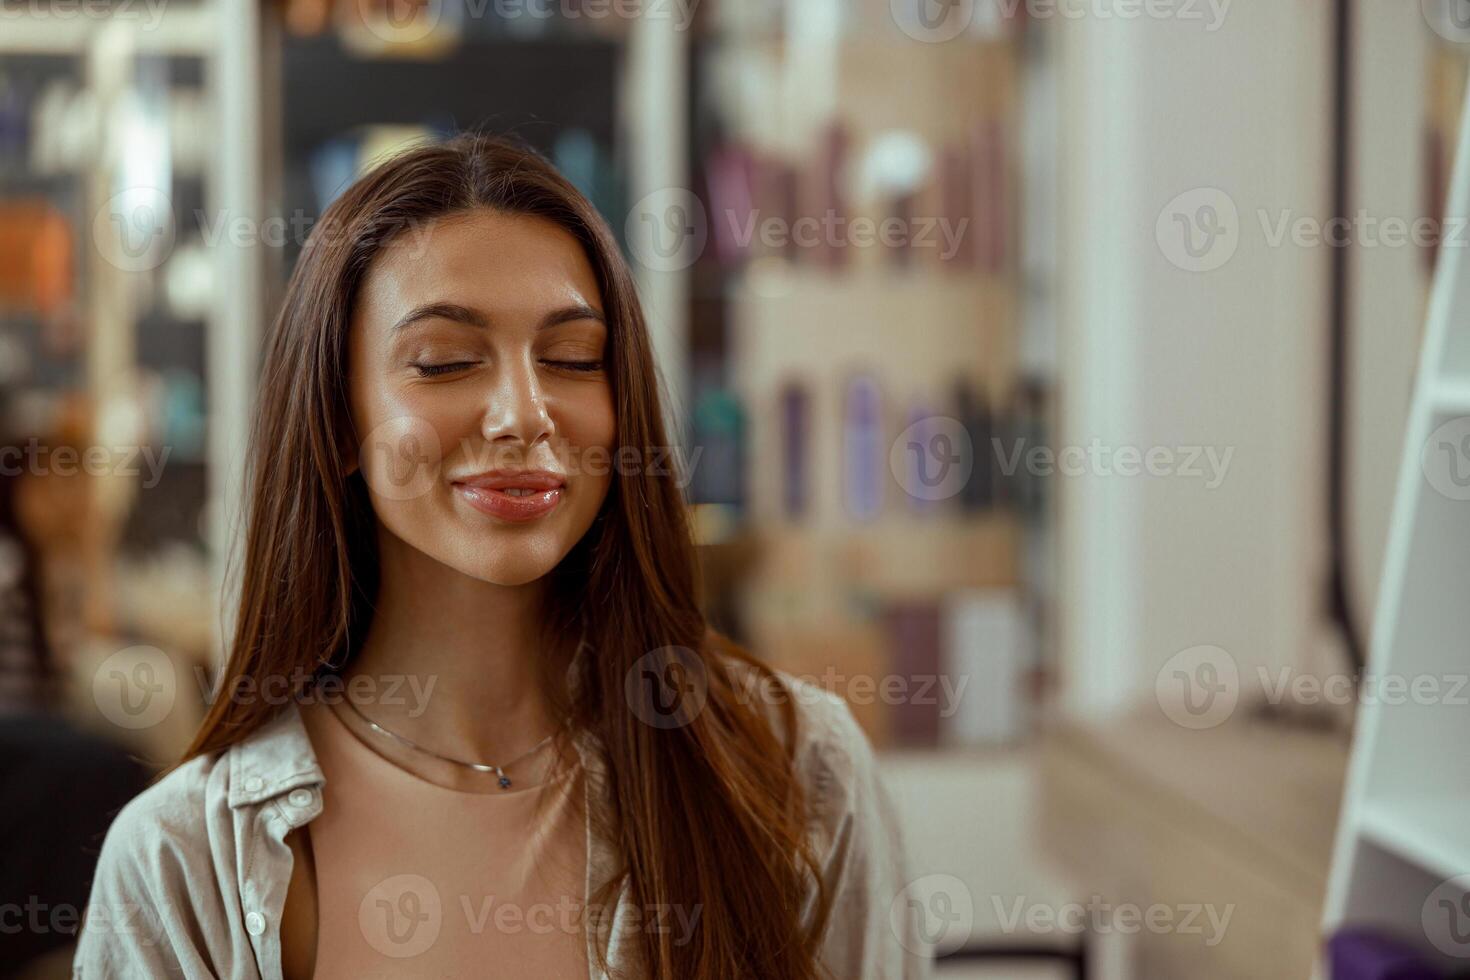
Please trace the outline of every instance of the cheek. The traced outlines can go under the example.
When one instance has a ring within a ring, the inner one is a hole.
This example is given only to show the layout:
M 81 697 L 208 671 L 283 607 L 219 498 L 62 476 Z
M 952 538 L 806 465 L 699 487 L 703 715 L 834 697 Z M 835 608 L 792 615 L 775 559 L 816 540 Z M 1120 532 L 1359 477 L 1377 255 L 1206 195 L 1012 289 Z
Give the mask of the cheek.
M 611 481 L 611 471 L 615 453 L 613 448 L 616 442 L 616 422 L 611 396 L 606 385 L 597 390 L 581 393 L 564 404 L 557 423 L 573 457 L 569 462 L 573 470 L 585 484 L 607 486 Z
M 576 439 L 580 444 L 595 446 L 602 448 L 610 448 L 616 442 L 616 420 L 610 391 L 605 385 L 594 393 L 590 393 L 583 404 L 579 406 L 576 425 L 578 432 Z
M 380 380 L 365 391 L 354 392 L 353 416 L 364 453 L 370 448 L 382 453 L 387 442 L 405 453 L 418 453 L 437 462 L 452 459 L 459 447 L 466 445 L 477 429 L 477 405 L 444 389 L 432 390 Z
M 426 397 L 427 392 L 379 380 L 374 384 L 353 389 L 353 419 L 360 442 L 356 448 L 362 476 L 372 492 L 374 507 L 384 524 L 401 533 L 408 526 L 430 517 L 443 483 L 444 468 L 467 438 L 463 419 L 473 419 L 473 413 L 443 397 Z

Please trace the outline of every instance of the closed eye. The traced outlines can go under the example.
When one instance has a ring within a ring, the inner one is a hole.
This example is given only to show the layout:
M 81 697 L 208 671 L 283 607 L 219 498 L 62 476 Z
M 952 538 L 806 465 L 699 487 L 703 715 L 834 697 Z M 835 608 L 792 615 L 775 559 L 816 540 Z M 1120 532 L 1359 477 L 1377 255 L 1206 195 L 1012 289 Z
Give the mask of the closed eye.
M 421 377 L 431 377 L 451 373 L 473 367 L 476 362 L 453 362 L 442 364 L 412 364 Z
M 548 360 L 543 362 L 551 366 L 574 371 L 589 372 L 600 370 L 604 364 L 601 360 L 591 361 L 572 361 Z

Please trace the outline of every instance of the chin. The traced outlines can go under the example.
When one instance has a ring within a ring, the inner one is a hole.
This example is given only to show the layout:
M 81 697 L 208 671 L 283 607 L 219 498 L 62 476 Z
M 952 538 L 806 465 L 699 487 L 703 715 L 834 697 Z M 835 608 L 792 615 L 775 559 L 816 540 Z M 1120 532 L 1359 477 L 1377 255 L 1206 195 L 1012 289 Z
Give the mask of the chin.
M 488 532 L 482 527 L 459 527 L 453 539 L 427 543 L 419 549 L 468 577 L 496 585 L 517 586 L 535 581 L 550 573 L 576 544 L 576 538 L 565 533 L 566 529 L 549 527 L 529 532 L 519 529 Z
M 490 584 L 508 587 L 522 586 L 538 580 L 549 574 L 556 565 L 556 561 L 537 560 L 536 556 L 502 555 L 490 560 L 479 560 L 456 566 L 457 570 L 470 577 Z

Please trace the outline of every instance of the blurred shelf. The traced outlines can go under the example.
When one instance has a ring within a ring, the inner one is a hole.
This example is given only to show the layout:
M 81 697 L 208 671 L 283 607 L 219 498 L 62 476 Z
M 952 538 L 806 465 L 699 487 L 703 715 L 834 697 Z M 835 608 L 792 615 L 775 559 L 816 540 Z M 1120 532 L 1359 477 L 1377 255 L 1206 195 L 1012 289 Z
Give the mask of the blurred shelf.
M 221 41 L 211 7 L 202 4 L 193 7 L 167 6 L 158 22 L 150 26 L 142 17 L 136 20 L 136 28 L 127 33 L 128 20 L 120 19 L 103 20 L 90 16 L 63 17 L 59 16 L 6 17 L 0 36 L 0 55 L 80 55 L 104 36 L 107 27 L 127 37 L 137 53 L 208 56 Z
M 282 104 L 278 121 L 284 164 L 284 207 L 316 214 L 309 169 L 310 156 L 323 145 L 362 128 L 385 125 L 488 130 L 516 135 L 543 152 L 551 152 L 556 135 L 569 128 L 583 129 L 616 158 L 624 135 L 617 122 L 623 115 L 618 95 L 625 48 L 619 41 L 601 37 L 469 38 L 451 49 L 424 59 L 362 57 L 345 47 L 334 35 L 308 38 L 288 37 L 282 44 L 280 88 L 292 96 Z
M 803 51 L 804 41 L 792 41 L 781 26 L 774 26 L 756 31 L 721 29 L 700 34 L 698 43 L 712 52 L 748 55 L 757 54 L 770 58 Z M 912 60 L 915 39 L 894 26 L 891 32 L 877 34 L 870 31 L 846 29 L 831 40 L 836 46 L 871 56 L 875 54 Z M 945 42 L 942 46 L 970 58 L 1014 53 L 1023 34 L 1017 30 L 1005 29 L 997 33 L 983 34 L 968 33 Z
M 60 191 L 70 191 L 76 189 L 80 174 L 73 172 L 63 172 L 48 174 L 40 174 L 27 170 L 18 170 L 9 166 L 0 168 L 0 199 L 37 194 L 51 194 Z
M 882 301 L 882 309 L 912 309 L 921 312 L 959 303 L 972 303 L 985 299 L 1006 300 L 1014 298 L 1016 281 L 1007 274 L 944 268 L 937 260 L 900 268 L 881 261 L 860 261 L 834 271 L 809 263 L 796 263 L 770 258 L 757 260 L 730 283 L 731 298 L 739 303 L 764 304 L 815 299 L 843 311 L 872 310 L 875 302 Z
M 1446 879 L 1470 873 L 1470 842 L 1465 833 L 1466 814 L 1470 812 L 1470 793 L 1446 793 L 1434 795 L 1419 795 L 1364 801 L 1359 818 L 1359 826 L 1363 835 L 1388 850 Z
M 937 289 L 965 293 L 1016 290 L 1016 278 L 1010 271 L 978 269 L 933 258 L 918 259 L 911 265 L 901 266 L 885 260 L 872 261 L 868 256 L 842 266 L 825 266 L 817 262 L 793 261 L 778 255 L 753 255 L 741 264 L 697 267 L 693 280 L 695 298 L 724 299 L 754 302 L 780 299 L 802 292 L 874 288 L 890 291 L 930 292 Z M 852 246 L 854 255 L 861 251 L 884 253 L 883 248 L 863 249 Z
M 1470 380 L 1456 378 L 1454 379 L 1442 379 L 1435 384 L 1433 390 L 1433 408 L 1437 413 L 1456 415 L 1470 415 Z
M 399 65 L 429 69 L 470 56 L 481 58 L 508 51 L 525 52 L 543 51 L 555 55 L 561 52 L 594 49 L 617 50 L 626 42 L 622 38 L 588 31 L 554 30 L 540 33 L 486 32 L 466 31 L 455 37 L 445 37 L 442 47 L 419 47 L 403 43 L 378 54 L 357 50 L 334 31 L 313 35 L 287 35 L 283 40 L 288 49 L 313 52 L 324 58 L 346 60 L 371 65 Z
M 937 515 L 931 518 L 897 515 L 859 526 L 813 527 L 774 523 L 757 526 L 755 533 L 761 538 L 763 587 L 786 588 L 801 583 L 812 589 L 855 590 L 886 599 L 933 598 L 957 589 L 1007 587 L 1017 583 L 1021 524 L 1013 514 L 1001 511 L 966 519 Z

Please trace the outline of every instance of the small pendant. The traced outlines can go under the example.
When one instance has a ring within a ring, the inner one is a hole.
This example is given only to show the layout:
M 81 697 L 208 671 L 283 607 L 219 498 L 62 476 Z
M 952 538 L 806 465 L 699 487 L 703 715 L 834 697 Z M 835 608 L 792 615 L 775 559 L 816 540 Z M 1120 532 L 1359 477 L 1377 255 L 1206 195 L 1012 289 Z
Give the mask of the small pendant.
M 511 781 L 508 777 L 501 775 L 498 780 L 499 784 L 502 789 L 508 789 L 511 785 Z

